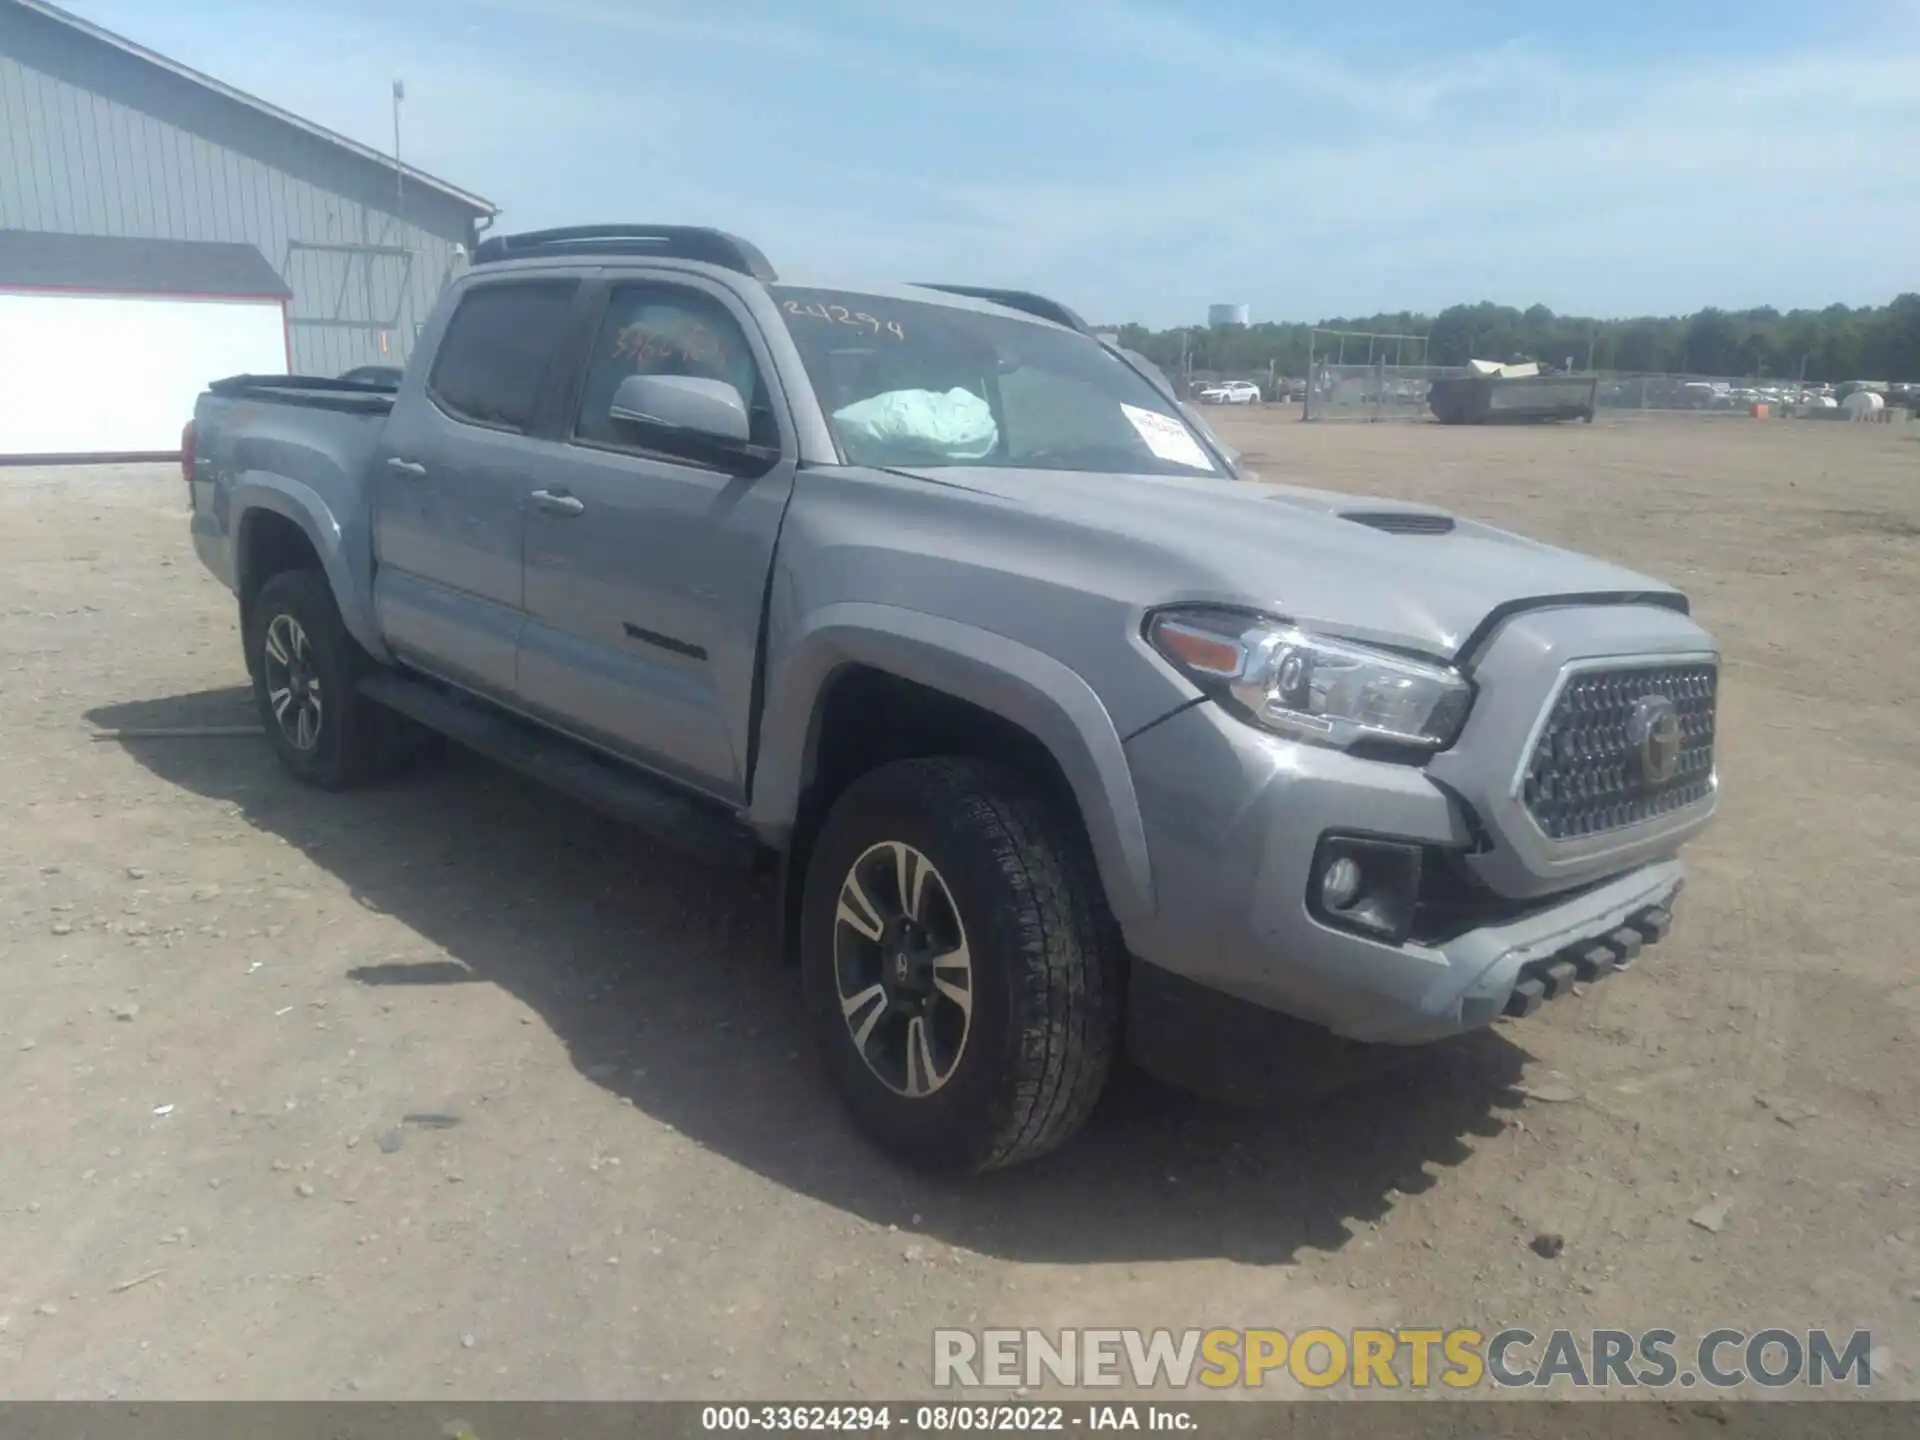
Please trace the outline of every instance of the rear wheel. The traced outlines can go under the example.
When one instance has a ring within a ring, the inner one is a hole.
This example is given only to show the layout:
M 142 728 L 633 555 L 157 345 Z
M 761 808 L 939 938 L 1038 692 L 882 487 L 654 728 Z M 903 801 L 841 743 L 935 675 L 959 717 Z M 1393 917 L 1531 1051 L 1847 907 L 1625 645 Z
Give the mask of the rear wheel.
M 244 636 L 257 707 L 269 740 L 283 765 L 300 781 L 325 789 L 345 788 L 391 770 L 420 750 L 420 742 L 402 718 L 369 702 L 357 693 L 356 684 L 367 660 L 345 629 L 324 574 L 306 569 L 277 573 L 264 584 L 248 611 Z
M 1055 1149 L 1090 1116 L 1112 1068 L 1119 1030 L 1119 946 L 1083 841 L 1063 812 L 1015 772 L 967 759 L 923 759 L 887 765 L 856 781 L 835 805 L 812 852 L 802 910 L 803 977 L 814 1031 L 842 1095 L 860 1126 L 887 1149 L 924 1168 L 966 1173 L 1019 1163 Z

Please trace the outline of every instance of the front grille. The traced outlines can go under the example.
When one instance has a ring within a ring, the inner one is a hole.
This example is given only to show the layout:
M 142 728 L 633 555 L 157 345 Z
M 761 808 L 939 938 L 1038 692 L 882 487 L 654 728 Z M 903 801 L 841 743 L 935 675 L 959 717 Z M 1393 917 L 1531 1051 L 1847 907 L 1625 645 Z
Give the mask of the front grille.
M 1523 800 L 1530 814 L 1550 839 L 1578 838 L 1626 828 L 1706 799 L 1712 788 L 1717 668 L 1709 662 L 1676 665 L 1631 667 L 1576 673 L 1562 688 L 1536 744 L 1523 783 Z M 1670 779 L 1649 779 L 1632 731 L 1636 708 L 1649 696 L 1663 696 L 1673 703 L 1679 722 L 1678 756 Z

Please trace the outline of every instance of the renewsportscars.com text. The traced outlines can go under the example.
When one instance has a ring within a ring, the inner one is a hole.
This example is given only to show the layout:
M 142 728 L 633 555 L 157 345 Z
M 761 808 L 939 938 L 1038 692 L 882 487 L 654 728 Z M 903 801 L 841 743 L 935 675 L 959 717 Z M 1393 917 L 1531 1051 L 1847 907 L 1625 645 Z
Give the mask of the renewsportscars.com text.
M 1543 1388 L 1562 1384 L 1582 1388 L 1866 1387 L 1872 1384 L 1872 1339 L 1867 1331 L 1720 1328 L 1689 1342 L 1671 1330 L 1531 1330 L 1513 1326 L 1489 1333 L 1470 1328 L 1308 1329 L 1291 1334 L 1273 1329 L 1152 1330 L 1118 1329 L 934 1331 L 933 1382 L 940 1387 L 989 1389 L 1039 1386 L 1231 1389 L 1291 1383 L 1308 1388 L 1402 1389 Z

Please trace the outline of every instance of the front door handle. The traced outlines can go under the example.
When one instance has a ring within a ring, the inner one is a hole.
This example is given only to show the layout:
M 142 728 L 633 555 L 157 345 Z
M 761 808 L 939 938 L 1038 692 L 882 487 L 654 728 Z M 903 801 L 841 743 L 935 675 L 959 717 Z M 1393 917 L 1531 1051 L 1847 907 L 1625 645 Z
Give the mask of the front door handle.
M 564 490 L 551 491 L 541 489 L 531 492 L 531 497 L 541 509 L 556 515 L 575 516 L 582 514 L 586 507 L 582 501 Z
M 427 475 L 426 467 L 422 464 L 397 457 L 389 457 L 386 462 L 387 468 L 393 473 L 411 478 L 423 478 Z

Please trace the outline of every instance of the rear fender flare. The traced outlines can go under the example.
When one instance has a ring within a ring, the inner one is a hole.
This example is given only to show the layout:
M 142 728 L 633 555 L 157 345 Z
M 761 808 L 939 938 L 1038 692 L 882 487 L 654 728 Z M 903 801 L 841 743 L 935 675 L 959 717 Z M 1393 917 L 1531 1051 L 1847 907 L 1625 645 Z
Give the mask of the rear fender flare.
M 249 528 L 263 511 L 276 514 L 300 527 L 318 557 L 347 631 L 372 657 L 383 662 L 391 661 L 368 599 L 372 594 L 370 548 L 354 542 L 316 491 L 296 480 L 260 472 L 246 472 L 235 480 L 230 500 L 234 553 L 236 588 L 244 592 L 251 578 L 244 566 Z
M 750 806 L 745 817 L 769 842 L 787 848 L 816 748 L 820 702 L 836 670 L 857 663 L 980 707 L 1031 733 L 1056 760 L 1075 798 L 1112 913 L 1122 923 L 1151 916 L 1155 908 L 1147 840 L 1122 740 L 1100 698 L 1077 673 L 1050 656 L 1004 636 L 919 612 L 859 601 L 827 606 L 807 618 L 783 647 L 785 654 L 770 678 Z

